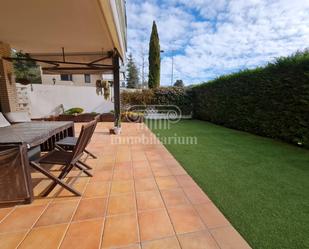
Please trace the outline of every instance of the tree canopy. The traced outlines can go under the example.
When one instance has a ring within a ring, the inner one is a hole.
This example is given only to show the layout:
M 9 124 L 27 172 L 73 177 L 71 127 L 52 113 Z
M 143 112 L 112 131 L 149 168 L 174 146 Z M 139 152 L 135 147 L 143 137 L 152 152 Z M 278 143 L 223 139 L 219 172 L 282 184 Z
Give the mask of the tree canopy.
M 133 58 L 132 54 L 130 53 L 128 58 L 127 69 L 127 88 L 137 88 L 139 83 L 139 80 L 138 71 L 134 61 Z
M 184 87 L 184 85 L 183 80 L 176 80 L 176 82 L 174 84 L 175 87 Z
M 160 85 L 160 45 L 159 38 L 155 21 L 153 21 L 153 23 L 151 35 L 149 45 L 149 69 L 148 84 L 149 88 L 158 88 Z
M 13 63 L 14 69 L 14 73 L 16 78 L 16 82 L 21 83 L 41 83 L 41 76 L 39 67 L 36 63 L 35 61 L 31 61 L 29 55 L 25 54 L 20 51 L 18 52 L 13 52 L 13 57 L 21 59 L 26 59 L 24 60 L 14 60 Z

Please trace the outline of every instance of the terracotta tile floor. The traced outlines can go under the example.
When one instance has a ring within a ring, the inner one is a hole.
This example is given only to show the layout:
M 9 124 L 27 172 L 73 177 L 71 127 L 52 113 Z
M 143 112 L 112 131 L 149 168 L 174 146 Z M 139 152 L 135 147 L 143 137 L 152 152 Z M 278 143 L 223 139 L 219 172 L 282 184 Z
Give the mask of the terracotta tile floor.
M 63 248 L 86 249 L 103 249 L 107 248 L 130 249 L 188 249 L 233 248 L 237 249 L 250 248 L 248 244 L 231 225 L 206 195 L 166 149 L 163 145 L 159 144 L 150 131 L 144 125 L 124 123 L 122 136 L 112 136 L 108 134 L 108 129 L 112 127 L 112 123 L 99 123 L 89 149 L 99 157 L 97 159 L 85 158 L 86 162 L 93 167 L 93 178 L 82 175 L 78 178 L 79 171 L 72 171 L 65 180 L 72 184 L 78 190 L 83 193 L 82 197 L 77 197 L 57 186 L 47 198 L 39 198 L 40 193 L 47 187 L 50 181 L 37 172 L 33 172 L 35 200 L 31 205 L 5 206 L 0 206 L 0 249 L 28 248 L 53 249 Z M 152 138 L 152 144 L 141 144 L 146 139 Z M 80 130 L 81 124 L 76 124 L 76 130 Z M 57 173 L 57 166 L 53 166 L 55 173 Z

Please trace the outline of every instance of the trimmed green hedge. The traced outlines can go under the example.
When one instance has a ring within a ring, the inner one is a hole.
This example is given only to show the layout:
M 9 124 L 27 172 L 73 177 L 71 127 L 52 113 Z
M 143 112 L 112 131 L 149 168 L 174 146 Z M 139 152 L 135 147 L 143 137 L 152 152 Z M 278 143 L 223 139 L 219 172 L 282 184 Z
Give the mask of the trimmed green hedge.
M 237 73 L 220 77 L 212 81 L 200 85 L 193 88 L 194 116 L 198 119 L 205 120 L 228 127 L 249 132 L 260 135 L 280 139 L 292 143 L 309 147 L 309 51 L 298 53 L 289 57 L 280 58 L 264 67 L 251 70 L 247 70 Z
M 182 114 L 186 115 L 191 114 L 193 106 L 192 103 L 190 92 L 188 89 L 180 87 L 159 87 L 161 88 L 143 90 L 141 91 L 137 91 L 133 92 L 125 91 L 121 93 L 122 106 L 124 107 L 130 105 L 174 105 L 179 107 L 182 112 Z

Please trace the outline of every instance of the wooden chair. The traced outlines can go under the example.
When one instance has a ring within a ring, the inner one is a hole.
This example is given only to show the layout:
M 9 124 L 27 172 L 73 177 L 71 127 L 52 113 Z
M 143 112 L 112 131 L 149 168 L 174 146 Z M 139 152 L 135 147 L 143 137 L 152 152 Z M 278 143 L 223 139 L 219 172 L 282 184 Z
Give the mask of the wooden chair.
M 59 140 L 60 141 L 56 142 L 56 146 L 59 148 L 60 146 L 63 150 L 63 148 L 67 148 L 71 149 L 75 147 L 78 139 L 77 137 L 64 137 L 66 138 Z M 88 141 L 86 146 L 84 150 L 84 152 L 91 156 L 92 158 L 96 159 L 97 157 L 92 153 L 86 149 L 87 146 L 90 142 L 96 127 L 98 120 L 99 122 L 100 115 L 97 115 L 94 119 L 94 121 L 96 121 L 91 134 Z M 84 166 L 88 168 L 85 164 Z
M 58 184 L 69 191 L 78 196 L 82 195 L 76 190 L 63 181 L 63 180 L 71 170 L 75 167 L 82 171 L 88 176 L 92 177 L 92 174 L 85 168 L 90 168 L 84 166 L 84 163 L 80 159 L 88 143 L 94 128 L 96 124 L 96 119 L 83 126 L 82 127 L 80 134 L 77 140 L 76 145 L 72 151 L 66 151 L 62 149 L 56 149 L 46 154 L 40 158 L 34 161 L 31 161 L 30 164 L 34 169 L 40 172 L 52 180 L 54 181 L 42 195 L 47 196 L 55 187 Z M 57 164 L 65 166 L 61 170 L 61 172 L 57 178 L 47 170 L 41 166 L 43 164 Z

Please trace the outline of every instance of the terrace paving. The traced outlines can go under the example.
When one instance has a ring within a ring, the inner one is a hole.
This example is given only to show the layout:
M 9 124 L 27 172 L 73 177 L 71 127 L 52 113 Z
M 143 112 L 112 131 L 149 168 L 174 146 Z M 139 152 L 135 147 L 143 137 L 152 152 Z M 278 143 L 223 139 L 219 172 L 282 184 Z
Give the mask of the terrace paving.
M 123 123 L 123 134 L 119 136 L 109 135 L 108 130 L 113 125 L 109 123 L 99 123 L 89 148 L 93 152 L 97 155 L 99 159 L 84 158 L 93 168 L 93 178 L 82 175 L 76 180 L 75 176 L 81 172 L 73 170 L 67 177 L 67 182 L 74 182 L 74 187 L 83 193 L 81 197 L 77 197 L 57 186 L 48 197 L 42 198 L 38 196 L 51 182 L 38 172 L 33 173 L 36 199 L 31 205 L 5 206 L 0 206 L 0 249 L 26 248 L 55 249 L 53 248 L 96 249 L 114 248 L 122 249 L 210 249 L 215 248 L 220 249 L 240 249 L 251 248 L 182 167 L 156 138 L 147 127 L 142 124 Z M 149 144 L 144 144 L 145 138 L 153 141 Z M 80 130 L 81 124 L 76 124 L 76 130 Z M 53 170 L 57 174 L 57 166 L 53 166 Z

